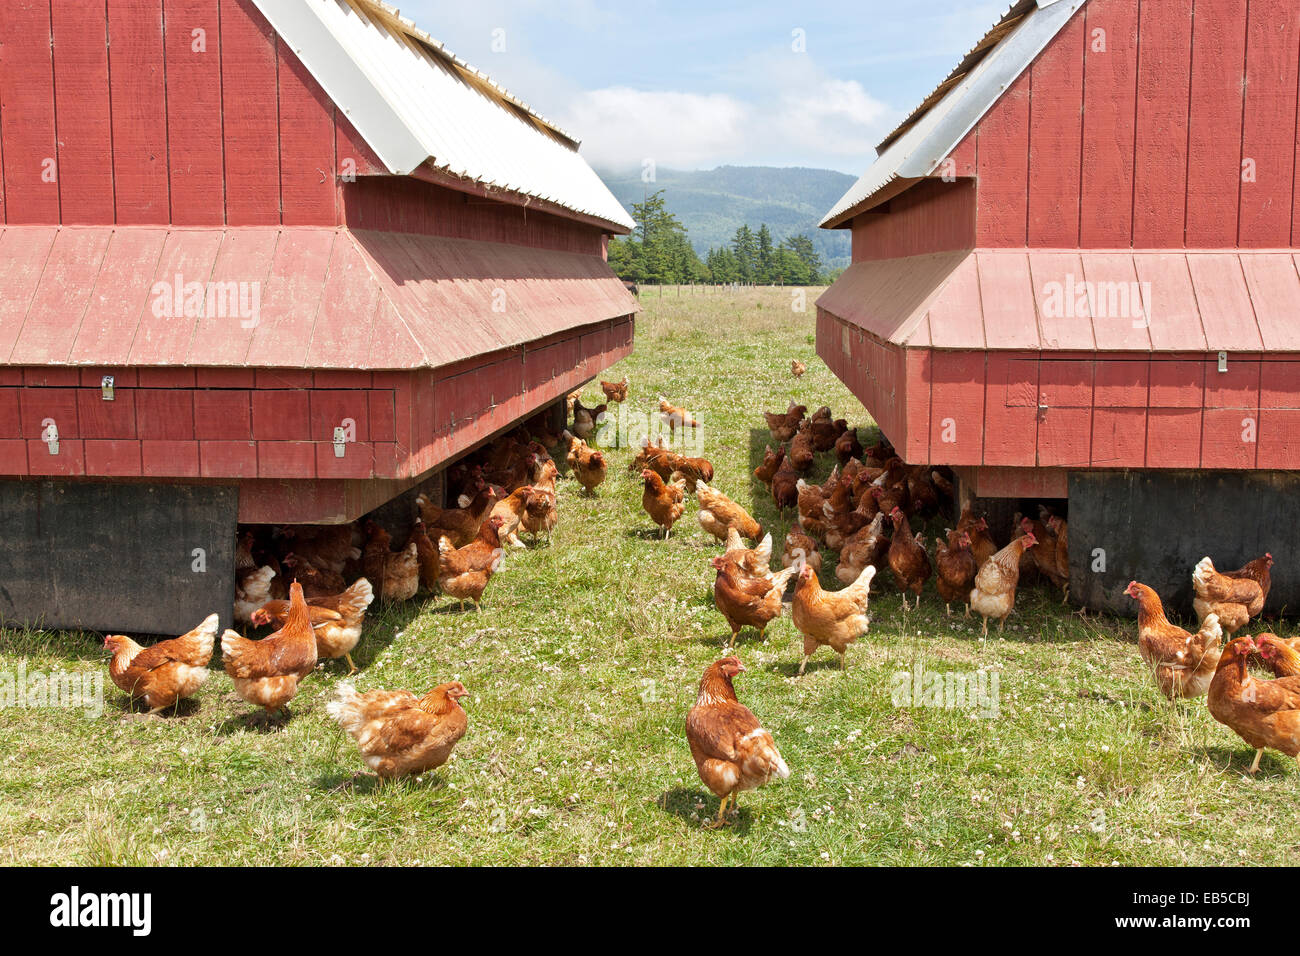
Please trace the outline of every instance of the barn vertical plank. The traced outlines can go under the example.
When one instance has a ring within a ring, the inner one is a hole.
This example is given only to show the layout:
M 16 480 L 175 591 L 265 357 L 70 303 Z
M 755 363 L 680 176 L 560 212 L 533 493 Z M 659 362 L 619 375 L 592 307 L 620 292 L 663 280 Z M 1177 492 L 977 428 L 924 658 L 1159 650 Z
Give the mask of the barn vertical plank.
M 1222 248 L 1236 246 L 1241 180 L 1242 115 L 1247 13 L 1247 0 L 1202 0 L 1197 4 L 1191 67 L 1191 113 L 1188 149 L 1186 245 L 1190 248 Z
M 977 244 L 981 246 L 1024 246 L 1027 242 L 1027 218 L 1029 163 L 1029 75 L 1026 71 L 999 99 L 979 123 L 977 160 L 980 184 L 980 206 L 977 218 Z
M 0 367 L 8 363 L 26 317 L 58 231 L 52 227 L 9 227 L 0 232 L 0 287 L 6 291 L 0 298 Z
M 222 134 L 221 57 L 218 0 L 167 0 L 165 23 L 166 102 L 171 218 L 176 225 L 219 225 L 225 222 L 225 194 Z
M 1129 0 L 1092 0 L 1083 8 L 1086 19 L 1085 46 L 1083 136 L 1082 140 L 1080 245 L 1086 248 L 1128 248 L 1132 237 L 1137 98 L 1138 48 L 1138 5 Z
M 930 462 L 959 465 L 979 465 L 983 459 L 985 387 L 985 356 L 981 351 L 933 351 L 931 362 Z
M 54 241 L 28 314 L 10 357 L 12 363 L 36 366 L 67 363 L 83 316 L 91 299 L 91 285 L 85 277 L 98 275 L 111 234 L 109 228 L 62 228 Z
M 1297 406 L 1296 395 L 1300 393 L 1300 363 L 1292 359 L 1266 359 L 1261 366 L 1260 412 L 1257 459 L 1257 467 L 1263 469 L 1300 469 L 1300 410 Z
M 115 191 L 115 221 L 120 224 L 161 224 L 169 221 L 170 203 L 167 156 L 162 0 L 108 0 L 109 51 L 108 55 L 114 155 L 112 160 Z
M 287 225 L 335 225 L 338 221 L 335 185 L 335 133 L 333 104 L 295 55 L 283 42 L 277 43 L 281 145 L 281 179 L 283 222 Z
M 1291 244 L 1291 204 L 1282 200 L 1290 194 L 1294 180 L 1297 104 L 1297 91 L 1300 80 L 1300 19 L 1291 0 L 1251 0 L 1246 51 L 1246 79 L 1242 150 L 1241 201 L 1238 243 L 1244 247 L 1280 248 Z
M 58 162 L 62 218 L 65 223 L 110 224 L 114 219 L 113 153 L 112 149 L 105 0 L 51 0 L 51 14 L 54 49 L 55 88 L 59 133 Z
M 9 0 L 0 19 L 0 113 L 4 114 L 0 133 L 4 138 L 3 154 L 7 223 L 55 223 L 60 221 L 60 177 L 57 165 L 56 122 L 49 0 Z
M 1080 217 L 1084 41 L 1085 17 L 1075 14 L 1032 65 L 1030 75 L 1028 201 L 1028 239 L 1030 245 L 1061 248 L 1078 246 Z
M 277 75 L 274 31 L 251 0 L 221 0 L 221 79 L 226 191 L 226 221 L 231 226 L 280 224 L 280 177 Z
M 1184 242 L 1187 183 L 1188 108 L 1192 30 L 1192 4 L 1165 5 L 1149 3 L 1141 5 L 1139 20 L 1140 37 L 1137 84 L 1136 163 L 1134 185 L 1133 244 L 1134 248 L 1182 247 Z
M 1097 360 L 1094 381 L 1091 466 L 1096 467 L 1144 467 L 1147 441 L 1147 408 L 1149 397 L 1151 360 L 1147 357 L 1127 359 L 1107 356 Z

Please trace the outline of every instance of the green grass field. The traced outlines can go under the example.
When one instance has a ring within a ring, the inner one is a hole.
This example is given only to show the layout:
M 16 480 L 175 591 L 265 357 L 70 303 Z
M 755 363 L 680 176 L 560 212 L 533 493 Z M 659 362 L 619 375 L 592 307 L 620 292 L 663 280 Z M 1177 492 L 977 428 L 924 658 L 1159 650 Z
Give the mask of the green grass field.
M 1210 716 L 1203 699 L 1170 706 L 1138 660 L 1133 623 L 1071 613 L 1048 588 L 1022 590 L 1004 636 L 980 640 L 978 619 L 948 618 L 932 585 L 906 621 L 888 573 L 878 577 L 871 632 L 849 651 L 847 672 L 823 649 L 798 679 L 799 640 L 787 614 L 768 628 L 765 642 L 744 631 L 736 651 L 749 670 L 736 681 L 738 694 L 771 731 L 792 772 L 790 779 L 740 796 L 738 819 L 721 831 L 702 828 L 718 807 L 697 777 L 682 729 L 702 670 L 719 656 L 730 631 L 713 605 L 710 558 L 720 551 L 688 512 L 667 543 L 654 536 L 624 449 L 613 452 L 610 479 L 589 499 L 571 478 L 561 480 L 560 522 L 549 545 L 510 554 L 477 615 L 438 597 L 372 613 L 357 653 L 356 687 L 425 689 L 456 677 L 468 686 L 469 730 L 448 765 L 421 778 L 381 783 L 365 775 L 355 747 L 324 712 L 345 667 L 333 661 L 307 680 L 287 724 L 258 727 L 218 664 L 197 699 L 166 718 L 135 715 L 108 680 L 102 717 L 58 709 L 0 711 L 0 864 L 1057 864 L 1295 864 L 1300 853 L 1275 827 L 1290 818 L 1300 781 L 1296 762 L 1270 751 L 1255 780 L 1243 774 L 1254 752 Z M 630 411 L 648 412 L 659 392 L 699 414 L 719 487 L 752 509 L 780 543 L 787 526 L 750 473 L 768 438 L 761 411 L 784 408 L 791 397 L 867 425 L 865 410 L 815 356 L 813 292 L 803 313 L 792 311 L 790 290 L 674 292 L 645 291 L 635 354 L 602 377 L 631 379 Z M 990 719 L 959 708 L 894 706 L 895 675 L 918 666 L 931 673 L 998 676 L 998 715 Z M 106 669 L 98 640 L 89 634 L 0 633 L 0 672 Z M 788 369 L 792 356 L 808 362 L 808 373 L 796 383 Z M 838 589 L 828 558 L 822 581 Z M 828 454 L 814 472 L 820 480 L 831 468 Z

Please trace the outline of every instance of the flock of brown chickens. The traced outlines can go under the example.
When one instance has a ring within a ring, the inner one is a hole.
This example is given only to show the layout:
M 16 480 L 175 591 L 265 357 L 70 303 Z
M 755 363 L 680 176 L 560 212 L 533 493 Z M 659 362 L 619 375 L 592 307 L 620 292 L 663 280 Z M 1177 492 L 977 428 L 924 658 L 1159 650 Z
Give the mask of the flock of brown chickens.
M 1124 592 L 1138 602 L 1138 646 L 1143 661 L 1149 666 L 1161 691 L 1171 699 L 1207 696 L 1210 714 L 1257 750 L 1248 772 L 1256 773 L 1265 749 L 1274 749 L 1293 757 L 1300 756 L 1300 638 L 1285 639 L 1266 631 L 1254 636 L 1233 637 L 1262 611 L 1271 586 L 1272 554 L 1267 553 L 1234 571 L 1219 572 L 1207 556 L 1192 569 L 1193 604 L 1199 623 L 1195 634 L 1169 622 L 1160 598 L 1152 588 L 1133 580 Z M 1273 679 L 1261 679 L 1251 674 L 1247 664 L 1256 656 Z M 1231 639 L 1225 647 L 1222 643 L 1225 633 Z
M 1017 515 L 1010 543 L 999 550 L 984 519 L 965 508 L 930 553 L 919 526 L 942 510 L 957 512 L 952 474 L 945 469 L 907 465 L 884 438 L 866 448 L 844 419 L 791 402 L 785 413 L 764 413 L 773 442 L 754 472 L 780 510 L 796 513 L 774 572 L 772 534 L 714 484 L 713 464 L 672 450 L 676 430 L 700 427 L 691 414 L 660 396 L 659 411 L 671 440 L 645 441 L 628 466 L 643 481 L 642 508 L 666 540 L 695 495 L 699 525 L 724 547 L 712 560 L 715 605 L 729 625 L 733 646 L 743 628 L 763 632 L 781 614 L 792 579 L 791 620 L 803 639 L 799 676 L 816 650 L 829 646 L 846 666 L 846 651 L 869 629 L 868 606 L 876 570 L 887 568 L 908 612 L 931 578 L 948 614 L 955 601 L 981 616 L 985 636 L 990 618 L 1006 624 L 1023 574 L 1039 578 L 1069 594 L 1068 523 L 1045 506 L 1036 519 Z M 371 601 L 406 601 L 425 590 L 477 605 L 510 547 L 524 547 L 519 535 L 548 536 L 558 521 L 555 448 L 588 496 L 606 480 L 606 454 L 592 446 L 610 404 L 627 400 L 628 381 L 600 383 L 607 403 L 587 408 L 576 393 L 567 397 L 572 429 L 555 434 L 541 415 L 448 469 L 446 509 L 420 494 L 404 546 L 394 551 L 389 532 L 374 520 L 332 527 L 297 526 L 245 530 L 238 543 L 235 619 L 243 625 L 278 628 L 257 641 L 228 630 L 220 637 L 222 660 L 239 696 L 269 713 L 285 711 L 302 681 L 325 659 L 352 658 Z M 1267 633 L 1220 643 L 1260 614 L 1270 586 L 1271 554 L 1223 574 L 1206 558 L 1192 571 L 1200 629 L 1194 635 L 1168 622 L 1156 592 L 1134 581 L 1126 592 L 1139 602 L 1139 651 L 1170 698 L 1208 695 L 1210 712 L 1257 749 L 1252 774 L 1265 747 L 1300 755 L 1300 638 L 1287 641 Z M 450 681 L 419 697 L 407 690 L 360 693 L 344 682 L 326 709 L 357 744 L 364 761 L 380 777 L 417 773 L 442 765 L 467 728 L 463 685 Z M 714 825 L 722 825 L 738 793 L 790 775 L 771 735 L 736 697 L 733 681 L 746 668 L 729 655 L 707 667 L 685 725 L 688 744 L 701 779 L 722 801 Z M 156 713 L 196 694 L 207 677 L 219 626 L 215 613 L 189 634 L 144 648 L 122 635 L 106 637 L 113 682 Z M 820 485 L 807 480 L 817 453 L 833 451 L 838 462 Z M 828 592 L 819 581 L 824 551 L 835 554 L 834 575 L 845 587 Z M 1276 678 L 1260 681 L 1246 667 L 1255 654 Z
M 408 601 L 424 590 L 478 606 L 508 547 L 524 547 L 519 535 L 548 536 L 558 521 L 556 480 L 560 473 L 548 450 L 563 445 L 575 478 L 590 493 L 605 477 L 603 457 L 569 432 L 553 433 L 545 416 L 538 416 L 447 470 L 448 496 L 457 506 L 441 508 L 422 493 L 415 499 L 410 529 L 401 548 L 394 551 L 390 533 L 374 519 L 338 526 L 261 527 L 244 530 L 237 541 L 234 619 L 247 627 L 275 627 L 272 633 L 254 641 L 229 629 L 219 638 L 223 665 L 239 696 L 270 714 L 285 714 L 303 679 L 327 659 L 346 658 L 351 674 L 358 670 L 350 657 L 361 638 L 366 611 L 376 597 L 386 603 Z M 382 777 L 416 773 L 442 765 L 465 730 L 467 719 L 459 700 L 467 694 L 460 683 L 451 681 L 418 698 L 409 691 L 374 690 L 361 695 L 344 682 L 327 710 L 356 741 L 366 764 Z M 110 675 L 116 685 L 157 713 L 195 695 L 206 680 L 216 641 L 218 615 L 212 614 L 193 632 L 143 648 L 124 635 L 109 635 L 104 646 L 111 652 Z

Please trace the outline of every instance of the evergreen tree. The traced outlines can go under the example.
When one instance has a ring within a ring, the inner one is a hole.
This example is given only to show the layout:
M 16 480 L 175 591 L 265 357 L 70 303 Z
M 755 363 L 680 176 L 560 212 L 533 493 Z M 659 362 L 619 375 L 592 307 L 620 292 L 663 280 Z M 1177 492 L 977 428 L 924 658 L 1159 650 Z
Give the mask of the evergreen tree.
M 764 222 L 756 235 L 756 273 L 755 280 L 765 284 L 769 284 L 774 281 L 773 271 L 773 246 L 771 232 Z

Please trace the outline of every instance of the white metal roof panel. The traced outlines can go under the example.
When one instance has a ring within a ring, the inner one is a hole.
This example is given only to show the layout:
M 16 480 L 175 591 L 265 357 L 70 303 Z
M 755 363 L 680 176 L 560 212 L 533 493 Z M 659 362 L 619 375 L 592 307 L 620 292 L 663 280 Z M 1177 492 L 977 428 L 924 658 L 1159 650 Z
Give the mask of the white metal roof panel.
M 935 170 L 1073 16 L 1087 0 L 1036 0 L 1034 7 L 937 102 L 918 116 L 909 117 L 910 128 L 891 140 L 864 175 L 846 192 L 819 224 L 824 228 L 834 228 L 859 210 L 869 207 L 870 200 L 896 180 L 918 180 L 933 174 Z
M 428 162 L 433 168 L 481 185 L 543 200 L 629 231 L 635 223 L 578 152 L 572 140 L 405 22 L 397 21 L 395 11 L 366 0 L 254 0 L 262 13 L 366 140 L 391 173 L 404 176 Z

